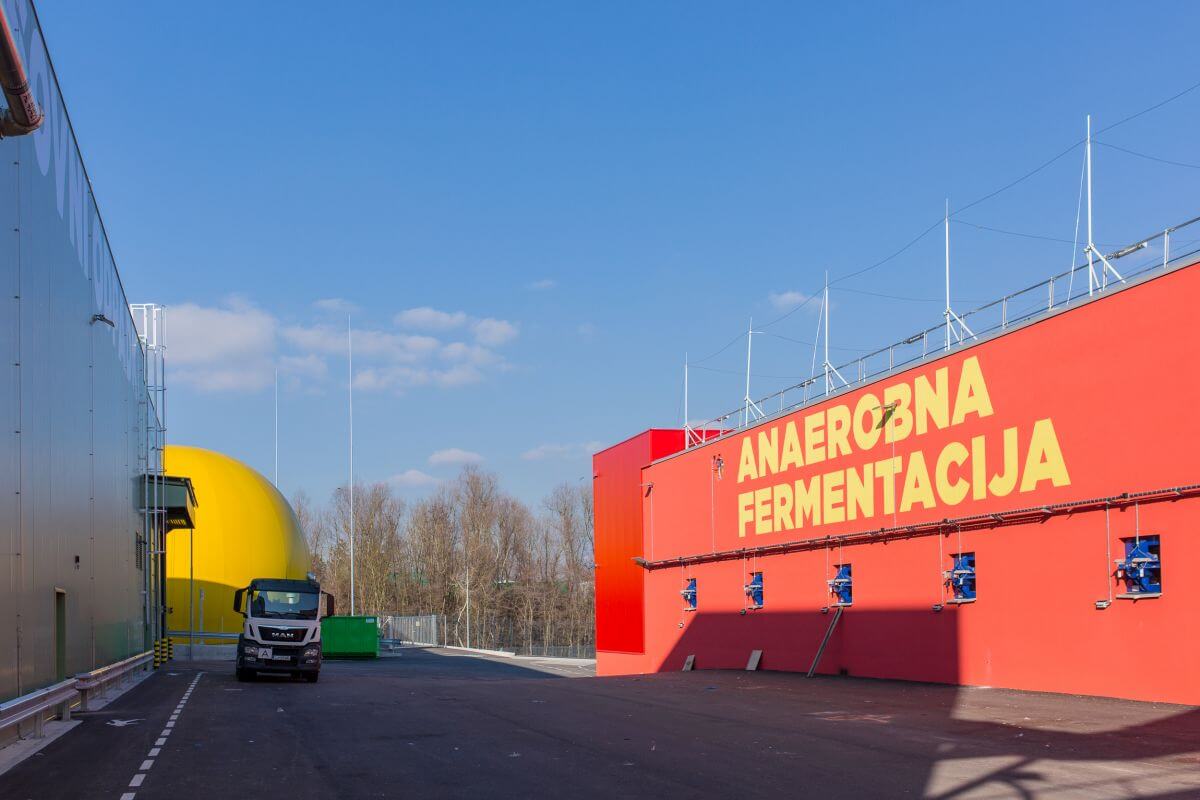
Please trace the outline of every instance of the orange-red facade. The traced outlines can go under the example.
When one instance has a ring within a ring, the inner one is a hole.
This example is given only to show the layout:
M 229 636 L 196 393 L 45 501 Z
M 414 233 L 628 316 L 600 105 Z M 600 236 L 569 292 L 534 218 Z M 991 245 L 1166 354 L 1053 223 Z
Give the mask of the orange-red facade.
M 762 669 L 807 670 L 829 625 L 834 598 L 827 583 L 842 564 L 852 565 L 853 595 L 820 662 L 818 672 L 1088 694 L 1200 704 L 1200 494 L 1200 417 L 1192 408 L 1200 392 L 1200 342 L 1191 325 L 1200 301 L 1200 265 L 1168 272 L 990 339 L 682 453 L 682 434 L 655 430 L 596 455 L 597 665 L 601 674 L 678 670 L 690 654 L 699 668 L 742 668 L 752 650 L 762 650 Z M 1125 553 L 1124 539 L 1160 537 L 1162 596 L 1122 600 L 1127 587 L 1113 566 Z M 975 602 L 957 604 L 945 576 L 959 553 L 974 553 L 977 587 Z M 763 573 L 763 608 L 754 609 L 743 588 L 754 572 Z M 679 591 L 696 580 L 696 608 L 690 611 Z

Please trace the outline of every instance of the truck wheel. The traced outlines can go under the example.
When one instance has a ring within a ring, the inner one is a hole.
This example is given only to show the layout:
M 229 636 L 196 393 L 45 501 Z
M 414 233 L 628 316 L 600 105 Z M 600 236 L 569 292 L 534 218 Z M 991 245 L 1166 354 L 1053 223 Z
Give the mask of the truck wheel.
M 314 672 L 310 673 L 305 673 L 304 677 L 306 681 L 312 683 L 316 683 L 319 679 L 319 672 Z
M 253 680 L 254 674 L 252 671 L 244 668 L 236 668 L 236 677 L 239 682 L 247 682 Z

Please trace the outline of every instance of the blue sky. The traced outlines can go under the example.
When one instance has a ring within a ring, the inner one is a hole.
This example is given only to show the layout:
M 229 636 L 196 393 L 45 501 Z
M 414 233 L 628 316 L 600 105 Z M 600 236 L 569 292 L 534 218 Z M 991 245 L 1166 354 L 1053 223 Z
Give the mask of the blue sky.
M 417 495 L 474 461 L 497 472 L 517 496 L 535 502 L 557 482 L 587 479 L 590 450 L 651 426 L 676 425 L 681 417 L 681 360 L 716 352 L 755 318 L 772 320 L 822 284 L 885 258 L 942 216 L 1011 182 L 1082 138 L 1085 113 L 1101 128 L 1200 82 L 1193 53 L 1200 10 L 1193 4 L 917 4 L 511 3 L 497 4 L 329 3 L 86 3 L 41 0 L 39 11 L 129 297 L 169 306 L 169 440 L 226 451 L 272 474 L 272 375 L 280 369 L 280 485 L 324 498 L 347 472 L 345 310 L 354 310 L 356 471 L 361 480 L 388 480 Z M 962 221 L 1068 241 L 1030 239 L 953 225 L 956 305 L 961 309 L 1045 278 L 1070 264 L 1082 151 L 1077 148 L 1031 178 L 959 215 Z M 850 348 L 884 345 L 940 319 L 942 239 L 937 230 L 884 266 L 841 283 L 832 296 L 833 345 Z M 1200 171 L 1096 147 L 1096 240 L 1117 246 L 1200 213 Z M 1098 137 L 1107 143 L 1168 160 L 1198 164 L 1199 89 Z M 701 418 L 735 407 L 742 397 L 743 342 L 692 371 L 691 416 Z M 784 338 L 755 339 L 756 374 L 807 375 L 812 349 Z M 811 341 L 816 319 L 814 302 L 770 329 L 793 340 Z M 754 380 L 754 395 L 787 382 L 765 376 Z M 846 289 L 918 298 L 892 301 Z

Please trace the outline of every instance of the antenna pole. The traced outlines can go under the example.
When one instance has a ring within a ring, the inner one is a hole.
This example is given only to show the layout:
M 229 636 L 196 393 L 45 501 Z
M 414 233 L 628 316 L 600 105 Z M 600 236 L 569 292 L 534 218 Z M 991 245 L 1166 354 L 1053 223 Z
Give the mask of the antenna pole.
M 748 424 L 751 419 L 751 410 L 752 402 L 750 394 L 751 362 L 753 327 L 752 316 L 748 330 L 746 375 L 745 383 L 744 412 L 744 424 Z
M 950 288 L 950 238 L 948 204 L 948 197 L 946 200 L 944 222 L 945 246 L 945 323 L 946 329 L 945 350 L 949 351 L 951 347 L 952 335 Z
M 349 399 L 349 537 L 350 563 L 350 613 L 353 617 L 356 613 L 355 552 L 354 464 L 353 429 L 353 376 L 351 315 L 347 315 L 348 351 Z
M 685 435 L 685 449 L 691 445 L 691 430 L 689 420 L 689 411 L 688 396 L 689 388 L 688 384 L 689 372 L 688 355 L 685 351 L 684 374 L 683 422 L 683 427 Z
M 1093 294 L 1097 281 L 1093 264 L 1093 249 L 1092 186 L 1092 154 L 1091 119 L 1089 114 L 1086 119 L 1086 157 L 1087 211 L 1087 244 L 1086 249 L 1088 261 L 1089 279 L 1089 297 Z
M 829 319 L 830 315 L 829 300 L 829 287 L 828 272 L 826 269 L 825 274 L 825 283 L 823 292 L 824 324 L 824 366 L 826 390 L 827 395 L 831 392 L 832 384 L 830 373 L 831 365 L 829 358 Z

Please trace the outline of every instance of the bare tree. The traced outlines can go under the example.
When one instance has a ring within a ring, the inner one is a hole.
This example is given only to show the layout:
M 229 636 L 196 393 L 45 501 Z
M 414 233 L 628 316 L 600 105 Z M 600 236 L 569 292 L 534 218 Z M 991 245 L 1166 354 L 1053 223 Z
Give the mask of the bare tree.
M 490 647 L 589 646 L 594 640 L 592 497 L 590 489 L 566 483 L 552 490 L 536 517 L 525 504 L 503 492 L 495 475 L 468 466 L 452 483 L 408 506 L 387 483 L 356 487 L 355 530 L 350 532 L 348 494 L 343 486 L 334 492 L 326 511 L 318 511 L 303 492 L 293 502 L 312 552 L 314 569 L 327 589 L 336 593 L 341 609 L 349 608 L 349 544 L 353 534 L 355 548 L 355 606 L 366 614 L 441 614 L 453 620 L 453 638 L 465 644 L 469 622 L 471 644 Z

